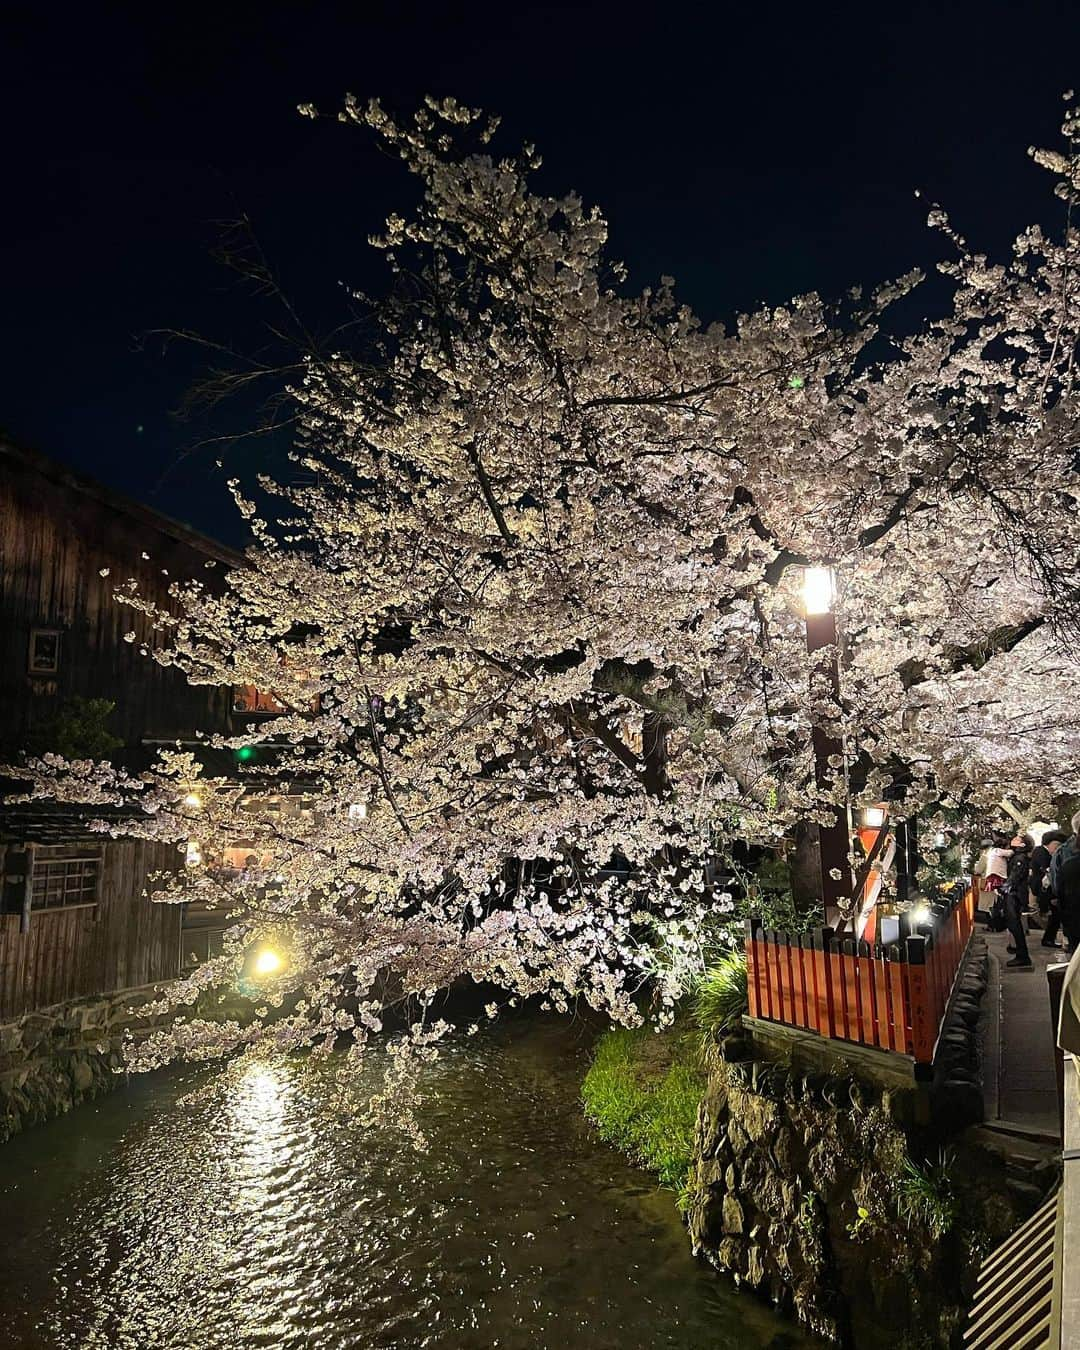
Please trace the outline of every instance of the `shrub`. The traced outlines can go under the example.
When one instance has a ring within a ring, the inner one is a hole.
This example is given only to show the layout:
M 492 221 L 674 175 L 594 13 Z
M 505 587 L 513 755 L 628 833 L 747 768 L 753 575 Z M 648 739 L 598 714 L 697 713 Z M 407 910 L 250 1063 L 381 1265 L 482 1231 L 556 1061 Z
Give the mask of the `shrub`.
M 26 747 L 33 754 L 55 753 L 69 759 L 104 759 L 123 744 L 122 740 L 111 733 L 105 725 L 115 708 L 113 701 L 102 698 L 85 699 L 79 696 L 73 696 L 64 700 L 50 717 L 33 730 L 27 738 Z
M 731 1030 L 748 1010 L 747 973 L 745 951 L 735 950 L 724 955 L 700 977 L 694 992 L 693 1012 L 696 1023 L 706 1033 Z
M 620 1028 L 608 1031 L 600 1039 L 582 1086 L 582 1097 L 586 1115 L 595 1122 L 601 1137 L 617 1146 L 636 1162 L 656 1173 L 661 1183 L 685 1195 L 687 1175 L 692 1155 L 698 1110 L 705 1086 L 694 1046 L 680 1031 L 658 1034 L 647 1029 L 629 1030 Z

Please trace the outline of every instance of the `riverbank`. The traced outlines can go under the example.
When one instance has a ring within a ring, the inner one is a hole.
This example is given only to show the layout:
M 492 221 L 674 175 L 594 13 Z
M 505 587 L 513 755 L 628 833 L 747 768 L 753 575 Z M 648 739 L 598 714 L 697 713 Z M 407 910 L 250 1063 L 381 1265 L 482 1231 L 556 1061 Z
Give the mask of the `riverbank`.
M 759 1046 L 741 1030 L 701 1037 L 684 1032 L 610 1031 L 601 1036 L 582 1088 L 583 1105 L 601 1133 L 660 1176 L 685 1216 L 689 1245 L 697 1256 L 829 1342 L 862 1350 L 948 1347 L 958 1344 L 980 1260 L 1018 1225 L 1057 1180 L 1052 1158 L 1033 1165 L 1025 1184 L 1017 1186 L 1004 1157 L 947 1110 L 933 1124 L 918 1089 L 837 1065 L 825 1072 Z M 667 1154 L 653 1146 L 661 1120 L 670 1130 Z M 675 1065 L 682 1091 L 665 1090 Z M 699 1084 L 697 1099 L 684 1088 Z

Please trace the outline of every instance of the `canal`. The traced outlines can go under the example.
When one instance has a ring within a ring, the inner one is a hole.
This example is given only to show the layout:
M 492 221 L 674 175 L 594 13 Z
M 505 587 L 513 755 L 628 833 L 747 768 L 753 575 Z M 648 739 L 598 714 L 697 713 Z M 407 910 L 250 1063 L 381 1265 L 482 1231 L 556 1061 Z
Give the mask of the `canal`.
M 670 1195 L 594 1138 L 576 1101 L 587 1047 L 581 1027 L 553 1021 L 512 1024 L 449 1044 L 425 1074 L 422 1122 L 430 1147 L 420 1154 L 394 1129 L 365 1130 L 357 1121 L 359 1106 L 378 1076 L 377 1051 L 358 1082 L 343 1078 L 337 1065 L 303 1061 L 171 1071 L 133 1080 L 114 1094 L 14 1140 L 3 1149 L 0 1197 L 4 1258 L 0 1265 L 0 1346 L 31 1350 L 245 1350 L 249 1347 L 484 1350 L 639 1350 L 751 1350 L 805 1345 L 802 1337 L 776 1315 L 693 1261 Z

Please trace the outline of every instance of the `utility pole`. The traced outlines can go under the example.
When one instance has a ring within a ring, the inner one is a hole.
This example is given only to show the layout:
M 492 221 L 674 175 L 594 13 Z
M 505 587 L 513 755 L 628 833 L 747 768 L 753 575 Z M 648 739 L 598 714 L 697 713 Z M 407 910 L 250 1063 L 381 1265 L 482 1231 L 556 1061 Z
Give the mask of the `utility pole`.
M 839 926 L 842 912 L 851 907 L 853 880 L 849 858 L 851 846 L 851 829 L 846 794 L 846 766 L 842 740 L 831 733 L 819 711 L 821 703 L 830 702 L 840 711 L 840 670 L 833 572 L 831 567 L 807 567 L 804 571 L 804 596 L 807 650 L 810 660 L 811 727 L 816 787 L 822 792 L 832 792 L 838 780 L 845 783 L 845 801 L 843 806 L 830 806 L 831 822 L 819 825 L 821 890 L 826 922 L 835 928 Z

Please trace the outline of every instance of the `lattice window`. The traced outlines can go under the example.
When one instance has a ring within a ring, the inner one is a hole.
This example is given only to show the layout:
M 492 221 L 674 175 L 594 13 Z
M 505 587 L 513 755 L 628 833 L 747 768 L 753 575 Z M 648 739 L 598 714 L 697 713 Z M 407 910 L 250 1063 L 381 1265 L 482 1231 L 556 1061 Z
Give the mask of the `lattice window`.
M 77 857 L 60 857 L 34 856 L 32 876 L 31 907 L 35 910 L 94 905 L 98 902 L 98 890 L 101 872 L 101 856 L 86 855 Z

